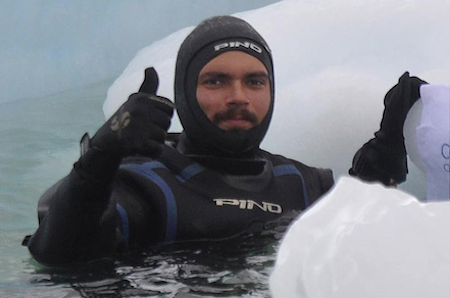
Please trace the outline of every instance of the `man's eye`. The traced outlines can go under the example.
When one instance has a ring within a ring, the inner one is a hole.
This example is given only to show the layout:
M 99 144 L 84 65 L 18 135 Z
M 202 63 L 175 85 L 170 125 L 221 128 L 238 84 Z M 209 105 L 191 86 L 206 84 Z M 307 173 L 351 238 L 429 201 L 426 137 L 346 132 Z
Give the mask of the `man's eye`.
M 209 80 L 205 80 L 203 83 L 203 84 L 208 85 L 219 85 L 223 83 L 220 80 L 216 79 L 207 79 Z
M 199 84 L 202 85 L 206 87 L 217 87 L 223 85 L 224 85 L 224 80 L 216 78 L 206 78 L 202 80 L 201 80 Z
M 258 79 L 250 79 L 252 80 L 248 80 L 248 84 L 252 86 L 264 86 L 268 83 L 264 80 Z

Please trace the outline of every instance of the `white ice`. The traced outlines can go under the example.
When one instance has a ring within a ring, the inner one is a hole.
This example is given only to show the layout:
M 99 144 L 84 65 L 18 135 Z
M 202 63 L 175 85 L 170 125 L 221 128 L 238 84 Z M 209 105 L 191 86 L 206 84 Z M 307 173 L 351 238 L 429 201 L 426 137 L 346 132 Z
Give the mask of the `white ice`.
M 274 271 L 270 279 L 270 287 L 274 298 L 347 298 L 351 297 L 380 298 L 392 297 L 399 298 L 450 298 L 450 201 L 435 203 L 421 203 L 415 198 L 395 189 L 389 189 L 377 184 L 366 184 L 353 178 L 343 177 L 331 192 L 305 213 L 290 227 L 280 247 Z
M 408 153 L 414 149 L 413 159 L 427 175 L 427 203 L 419 202 L 416 198 L 401 191 L 376 184 L 369 184 L 347 177 L 340 179 L 332 191 L 300 216 L 292 225 L 284 237 L 278 253 L 275 268 L 270 279 L 270 287 L 274 298 L 345 298 L 349 297 L 444 298 L 450 297 L 450 175 L 448 150 L 450 141 L 449 127 L 450 111 L 450 85 L 423 85 L 420 90 L 421 97 L 408 117 L 408 128 L 405 132 Z

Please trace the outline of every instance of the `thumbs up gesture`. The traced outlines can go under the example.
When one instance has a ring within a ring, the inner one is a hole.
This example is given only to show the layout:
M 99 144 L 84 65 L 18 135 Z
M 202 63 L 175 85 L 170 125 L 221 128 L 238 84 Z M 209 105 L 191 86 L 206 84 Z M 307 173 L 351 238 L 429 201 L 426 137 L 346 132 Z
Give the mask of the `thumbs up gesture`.
M 174 105 L 169 99 L 156 95 L 159 83 L 157 74 L 154 68 L 147 68 L 145 71 L 145 78 L 140 88 L 138 93 L 132 94 L 129 98 L 119 109 L 97 132 L 91 141 L 90 148 L 114 153 L 121 156 L 121 157 L 138 154 L 152 157 L 160 153 L 173 115 Z

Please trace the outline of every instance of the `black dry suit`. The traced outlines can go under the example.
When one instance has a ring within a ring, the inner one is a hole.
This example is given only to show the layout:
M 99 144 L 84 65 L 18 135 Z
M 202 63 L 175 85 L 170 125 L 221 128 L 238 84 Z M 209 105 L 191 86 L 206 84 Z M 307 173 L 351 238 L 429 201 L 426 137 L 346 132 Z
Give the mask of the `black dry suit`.
M 231 17 L 215 17 L 200 24 L 186 39 L 179 52 L 175 78 L 175 99 L 179 115 L 185 130 L 181 135 L 177 135 L 174 142 L 166 142 L 161 154 L 155 158 L 134 155 L 122 158 L 117 168 L 108 167 L 103 174 L 111 177 L 109 184 L 94 182 L 79 174 L 76 168 L 66 177 L 47 191 L 41 199 L 40 227 L 29 242 L 30 251 L 38 261 L 50 264 L 61 264 L 93 259 L 131 248 L 144 248 L 159 242 L 224 239 L 238 235 L 255 226 L 278 219 L 289 211 L 305 209 L 329 189 L 333 183 L 331 171 L 309 167 L 299 162 L 261 150 L 259 146 L 267 130 L 273 110 L 273 74 L 270 50 L 260 35 L 247 22 Z M 223 131 L 212 124 L 200 108 L 195 95 L 198 74 L 206 63 L 223 52 L 231 50 L 243 51 L 258 58 L 267 68 L 271 84 L 272 100 L 269 113 L 260 125 L 248 131 Z

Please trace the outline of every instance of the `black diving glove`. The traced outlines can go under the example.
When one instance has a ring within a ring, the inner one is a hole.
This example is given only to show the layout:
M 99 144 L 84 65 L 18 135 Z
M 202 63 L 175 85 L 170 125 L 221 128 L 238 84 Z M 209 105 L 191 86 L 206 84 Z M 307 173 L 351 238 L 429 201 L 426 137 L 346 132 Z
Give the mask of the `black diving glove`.
M 379 181 L 386 185 L 394 185 L 406 181 L 406 175 L 408 171 L 407 166 L 406 151 L 404 143 L 403 128 L 408 112 L 420 96 L 419 89 L 422 84 L 427 84 L 426 82 L 416 77 L 410 77 L 407 71 L 399 78 L 398 84 L 388 91 L 383 102 L 385 107 L 379 131 L 375 133 L 375 137 L 365 144 L 354 156 L 352 167 L 349 171 L 349 174 L 368 181 Z
M 127 101 L 119 109 L 97 132 L 90 141 L 87 134 L 82 138 L 82 156 L 79 161 L 75 164 L 75 168 L 80 175 L 94 181 L 102 181 L 111 179 L 118 167 L 122 158 L 126 156 L 139 155 L 154 157 L 158 156 L 162 152 L 162 148 L 172 117 L 174 108 L 174 104 L 166 98 L 156 95 L 158 84 L 158 76 L 154 68 L 147 68 L 145 71 L 145 78 L 140 88 L 138 93 L 132 94 Z

